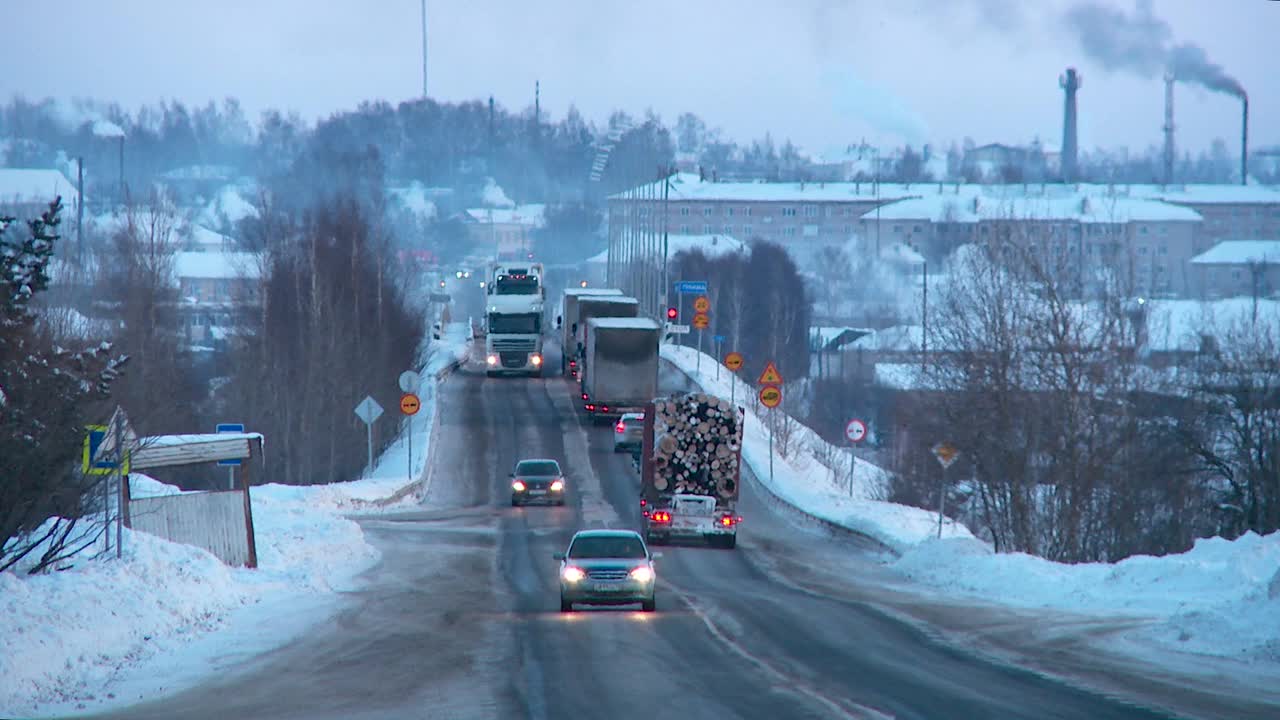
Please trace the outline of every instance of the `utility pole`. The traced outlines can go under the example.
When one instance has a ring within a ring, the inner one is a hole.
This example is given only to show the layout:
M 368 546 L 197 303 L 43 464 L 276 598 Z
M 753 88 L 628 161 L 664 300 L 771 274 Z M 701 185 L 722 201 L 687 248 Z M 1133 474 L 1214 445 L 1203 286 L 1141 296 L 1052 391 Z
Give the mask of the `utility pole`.
M 77 191 L 78 195 L 76 229 L 77 243 L 78 252 L 82 263 L 84 256 L 83 227 L 83 209 L 85 200 L 84 195 L 83 172 L 83 157 L 77 157 Z
M 428 86 L 427 82 L 428 78 L 427 51 L 427 33 L 426 4 L 425 0 L 421 0 L 421 16 L 422 38 L 422 94 L 424 101 L 428 96 Z

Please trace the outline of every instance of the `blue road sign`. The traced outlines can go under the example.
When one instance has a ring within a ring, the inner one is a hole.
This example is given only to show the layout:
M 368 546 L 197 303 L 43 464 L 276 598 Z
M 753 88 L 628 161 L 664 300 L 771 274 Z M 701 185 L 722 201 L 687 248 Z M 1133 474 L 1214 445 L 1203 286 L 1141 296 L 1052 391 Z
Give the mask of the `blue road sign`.
M 678 293 L 691 294 L 699 294 L 708 292 L 708 282 L 704 280 L 702 281 L 680 281 L 675 283 L 675 287 Z
M 83 450 L 82 470 L 87 474 L 97 475 L 108 474 L 114 471 L 120 465 L 112 459 L 93 459 L 106 438 L 108 427 L 104 425 L 91 425 L 86 427 L 88 428 Z
M 726 336 L 722 335 L 715 335 L 713 338 L 715 342 L 720 343 L 724 342 L 726 340 Z
M 218 423 L 215 428 L 215 432 L 219 434 L 228 433 L 241 433 L 245 432 L 245 426 L 241 423 Z M 218 466 L 238 466 L 242 464 L 242 460 L 238 458 L 233 459 L 224 459 L 217 462 Z

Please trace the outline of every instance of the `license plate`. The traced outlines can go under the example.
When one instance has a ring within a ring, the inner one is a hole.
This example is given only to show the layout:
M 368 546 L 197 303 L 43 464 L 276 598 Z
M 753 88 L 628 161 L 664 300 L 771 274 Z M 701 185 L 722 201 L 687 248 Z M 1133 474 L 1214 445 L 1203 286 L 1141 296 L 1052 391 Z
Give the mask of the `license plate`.
M 547 491 L 545 490 L 529 490 L 527 494 L 534 495 L 545 495 Z
M 620 584 L 612 583 L 595 583 L 593 589 L 597 592 L 616 592 L 623 589 Z

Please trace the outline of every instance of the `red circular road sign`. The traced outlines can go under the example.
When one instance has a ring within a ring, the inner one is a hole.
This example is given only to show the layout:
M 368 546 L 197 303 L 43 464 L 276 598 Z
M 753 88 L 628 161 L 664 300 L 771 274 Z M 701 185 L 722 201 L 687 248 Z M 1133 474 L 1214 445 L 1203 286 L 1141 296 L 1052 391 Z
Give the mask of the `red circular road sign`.
M 865 439 L 867 432 L 866 424 L 862 421 L 857 419 L 852 419 L 847 423 L 845 433 L 846 437 L 850 442 L 857 443 Z
M 744 356 L 739 352 L 735 351 L 727 354 L 724 359 L 725 366 L 730 370 L 736 372 L 744 365 Z
M 694 315 L 692 324 L 694 328 L 701 330 L 706 329 L 709 325 L 709 316 L 705 313 L 700 312 Z
M 782 392 L 780 388 L 772 385 L 768 385 L 761 388 L 759 392 L 759 399 L 764 406 L 771 409 L 777 407 L 782 401 Z
M 697 313 L 705 313 L 709 312 L 711 306 L 709 298 L 705 296 L 700 296 L 694 300 L 694 308 Z
M 405 393 L 400 400 L 400 408 L 403 414 L 412 416 L 417 413 L 421 407 L 420 399 L 416 394 L 410 393 Z

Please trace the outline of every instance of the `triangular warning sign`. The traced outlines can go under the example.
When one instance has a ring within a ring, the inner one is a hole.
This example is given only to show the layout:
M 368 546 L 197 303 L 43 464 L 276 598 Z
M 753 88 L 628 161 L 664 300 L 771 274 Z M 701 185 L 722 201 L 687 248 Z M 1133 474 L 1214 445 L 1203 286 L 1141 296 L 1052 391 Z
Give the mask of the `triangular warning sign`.
M 783 379 L 777 369 L 775 364 L 771 361 L 769 361 L 759 378 L 756 384 L 765 385 L 777 385 L 783 383 Z

